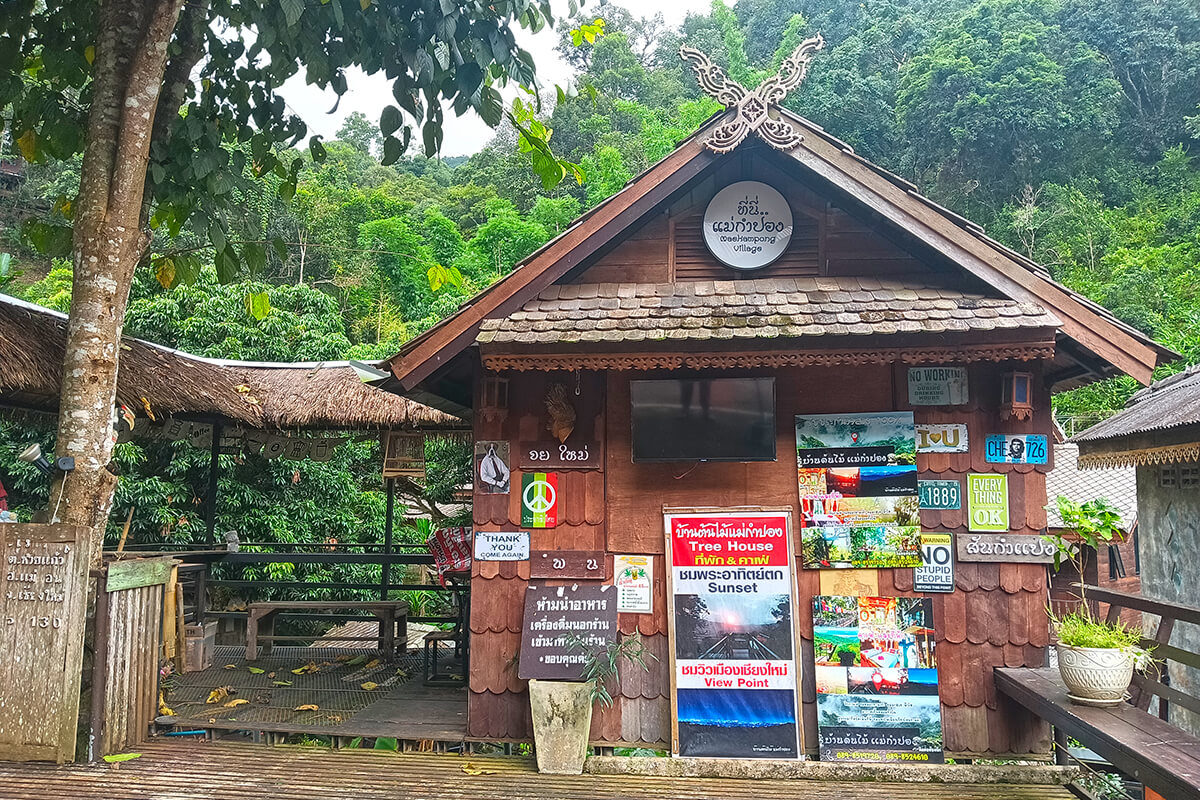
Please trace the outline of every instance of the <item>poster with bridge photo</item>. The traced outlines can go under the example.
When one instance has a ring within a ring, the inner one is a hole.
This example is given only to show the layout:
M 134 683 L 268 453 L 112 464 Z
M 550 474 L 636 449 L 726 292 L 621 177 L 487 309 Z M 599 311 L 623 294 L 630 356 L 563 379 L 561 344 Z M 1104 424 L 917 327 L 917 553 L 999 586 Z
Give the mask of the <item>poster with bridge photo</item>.
M 800 415 L 795 417 L 799 493 L 801 501 L 802 564 L 805 569 L 914 567 L 920 565 L 920 535 L 915 428 L 912 412 L 894 412 Z
M 840 761 L 878 761 L 938 763 L 944 762 L 932 604 L 932 599 L 853 596 L 818 596 L 813 598 L 814 657 L 821 759 Z
M 677 755 L 701 757 L 798 758 L 796 650 L 794 641 L 792 575 L 788 512 L 667 513 L 668 552 L 671 560 L 671 612 L 673 616 L 674 645 L 673 658 Z

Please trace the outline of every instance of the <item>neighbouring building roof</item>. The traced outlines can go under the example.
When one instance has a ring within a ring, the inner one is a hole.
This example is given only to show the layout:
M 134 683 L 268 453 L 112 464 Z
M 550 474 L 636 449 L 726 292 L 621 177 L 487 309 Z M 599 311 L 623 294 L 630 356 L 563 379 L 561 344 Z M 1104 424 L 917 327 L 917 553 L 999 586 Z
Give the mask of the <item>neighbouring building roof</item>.
M 713 281 L 667 284 L 570 284 L 550 286 L 505 318 L 483 320 L 477 340 L 481 344 L 496 345 L 506 343 L 526 345 L 603 341 L 607 343 L 656 341 L 800 338 L 978 331 L 1021 328 L 1055 329 L 1060 322 L 1038 305 L 914 283 L 866 278 L 833 277 Z
M 1136 470 L 1130 466 L 1101 471 L 1081 469 L 1078 465 L 1079 446 L 1071 443 L 1054 444 L 1054 467 L 1046 476 L 1048 504 L 1047 509 L 1048 528 L 1061 528 L 1063 523 L 1058 513 L 1055 498 L 1061 495 L 1078 502 L 1085 502 L 1103 497 L 1120 510 L 1122 530 L 1129 531 L 1137 518 Z
M 1133 395 L 1122 411 L 1075 436 L 1072 440 L 1080 445 L 1081 454 L 1080 463 L 1086 467 L 1106 467 L 1191 460 L 1200 460 L 1200 364 L 1157 382 Z
M 465 425 L 461 419 L 363 383 L 347 362 L 293 363 L 241 362 L 204 358 L 125 335 L 122 339 L 117 399 L 143 417 L 147 403 L 157 417 L 176 416 L 275 430 L 389 429 L 410 428 L 457 428 Z M 0 294 L 0 405 L 37 412 L 56 413 L 65 345 L 67 315 Z

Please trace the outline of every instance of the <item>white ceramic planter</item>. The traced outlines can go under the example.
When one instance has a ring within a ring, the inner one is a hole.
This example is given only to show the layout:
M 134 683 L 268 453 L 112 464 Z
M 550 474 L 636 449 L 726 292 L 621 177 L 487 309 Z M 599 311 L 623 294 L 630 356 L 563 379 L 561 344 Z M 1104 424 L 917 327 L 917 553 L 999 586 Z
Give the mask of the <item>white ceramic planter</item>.
M 551 774 L 581 774 L 586 756 L 593 709 L 591 682 L 546 681 L 533 679 L 529 681 L 529 687 L 536 758 L 539 772 Z
M 1134 654 L 1114 649 L 1076 647 L 1058 643 L 1056 647 L 1060 674 L 1068 690 L 1069 699 L 1082 705 L 1101 706 L 1116 706 L 1123 702 L 1132 679 L 1134 664 Z

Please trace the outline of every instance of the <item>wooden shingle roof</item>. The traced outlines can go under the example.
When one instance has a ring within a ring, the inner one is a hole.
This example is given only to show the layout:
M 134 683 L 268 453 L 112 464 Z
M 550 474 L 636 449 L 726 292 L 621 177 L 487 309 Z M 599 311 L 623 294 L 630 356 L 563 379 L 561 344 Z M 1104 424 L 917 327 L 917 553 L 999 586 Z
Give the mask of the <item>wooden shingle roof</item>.
M 877 335 L 1025 328 L 1055 329 L 1060 322 L 1040 306 L 947 288 L 929 287 L 918 283 L 867 278 L 779 278 L 661 284 L 571 284 L 550 286 L 507 317 L 484 320 L 476 339 L 481 345 L 512 344 L 554 344 L 572 342 L 622 342 L 798 338 Z

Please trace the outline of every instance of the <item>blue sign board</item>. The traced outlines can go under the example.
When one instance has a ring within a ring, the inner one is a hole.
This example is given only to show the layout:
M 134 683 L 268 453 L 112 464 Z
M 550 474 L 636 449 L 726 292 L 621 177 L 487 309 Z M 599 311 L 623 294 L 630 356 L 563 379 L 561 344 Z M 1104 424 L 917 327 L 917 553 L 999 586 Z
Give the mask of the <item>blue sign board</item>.
M 986 436 L 986 463 L 1013 463 L 1046 464 L 1048 457 L 1047 437 L 1043 435 L 1023 434 L 999 434 Z

